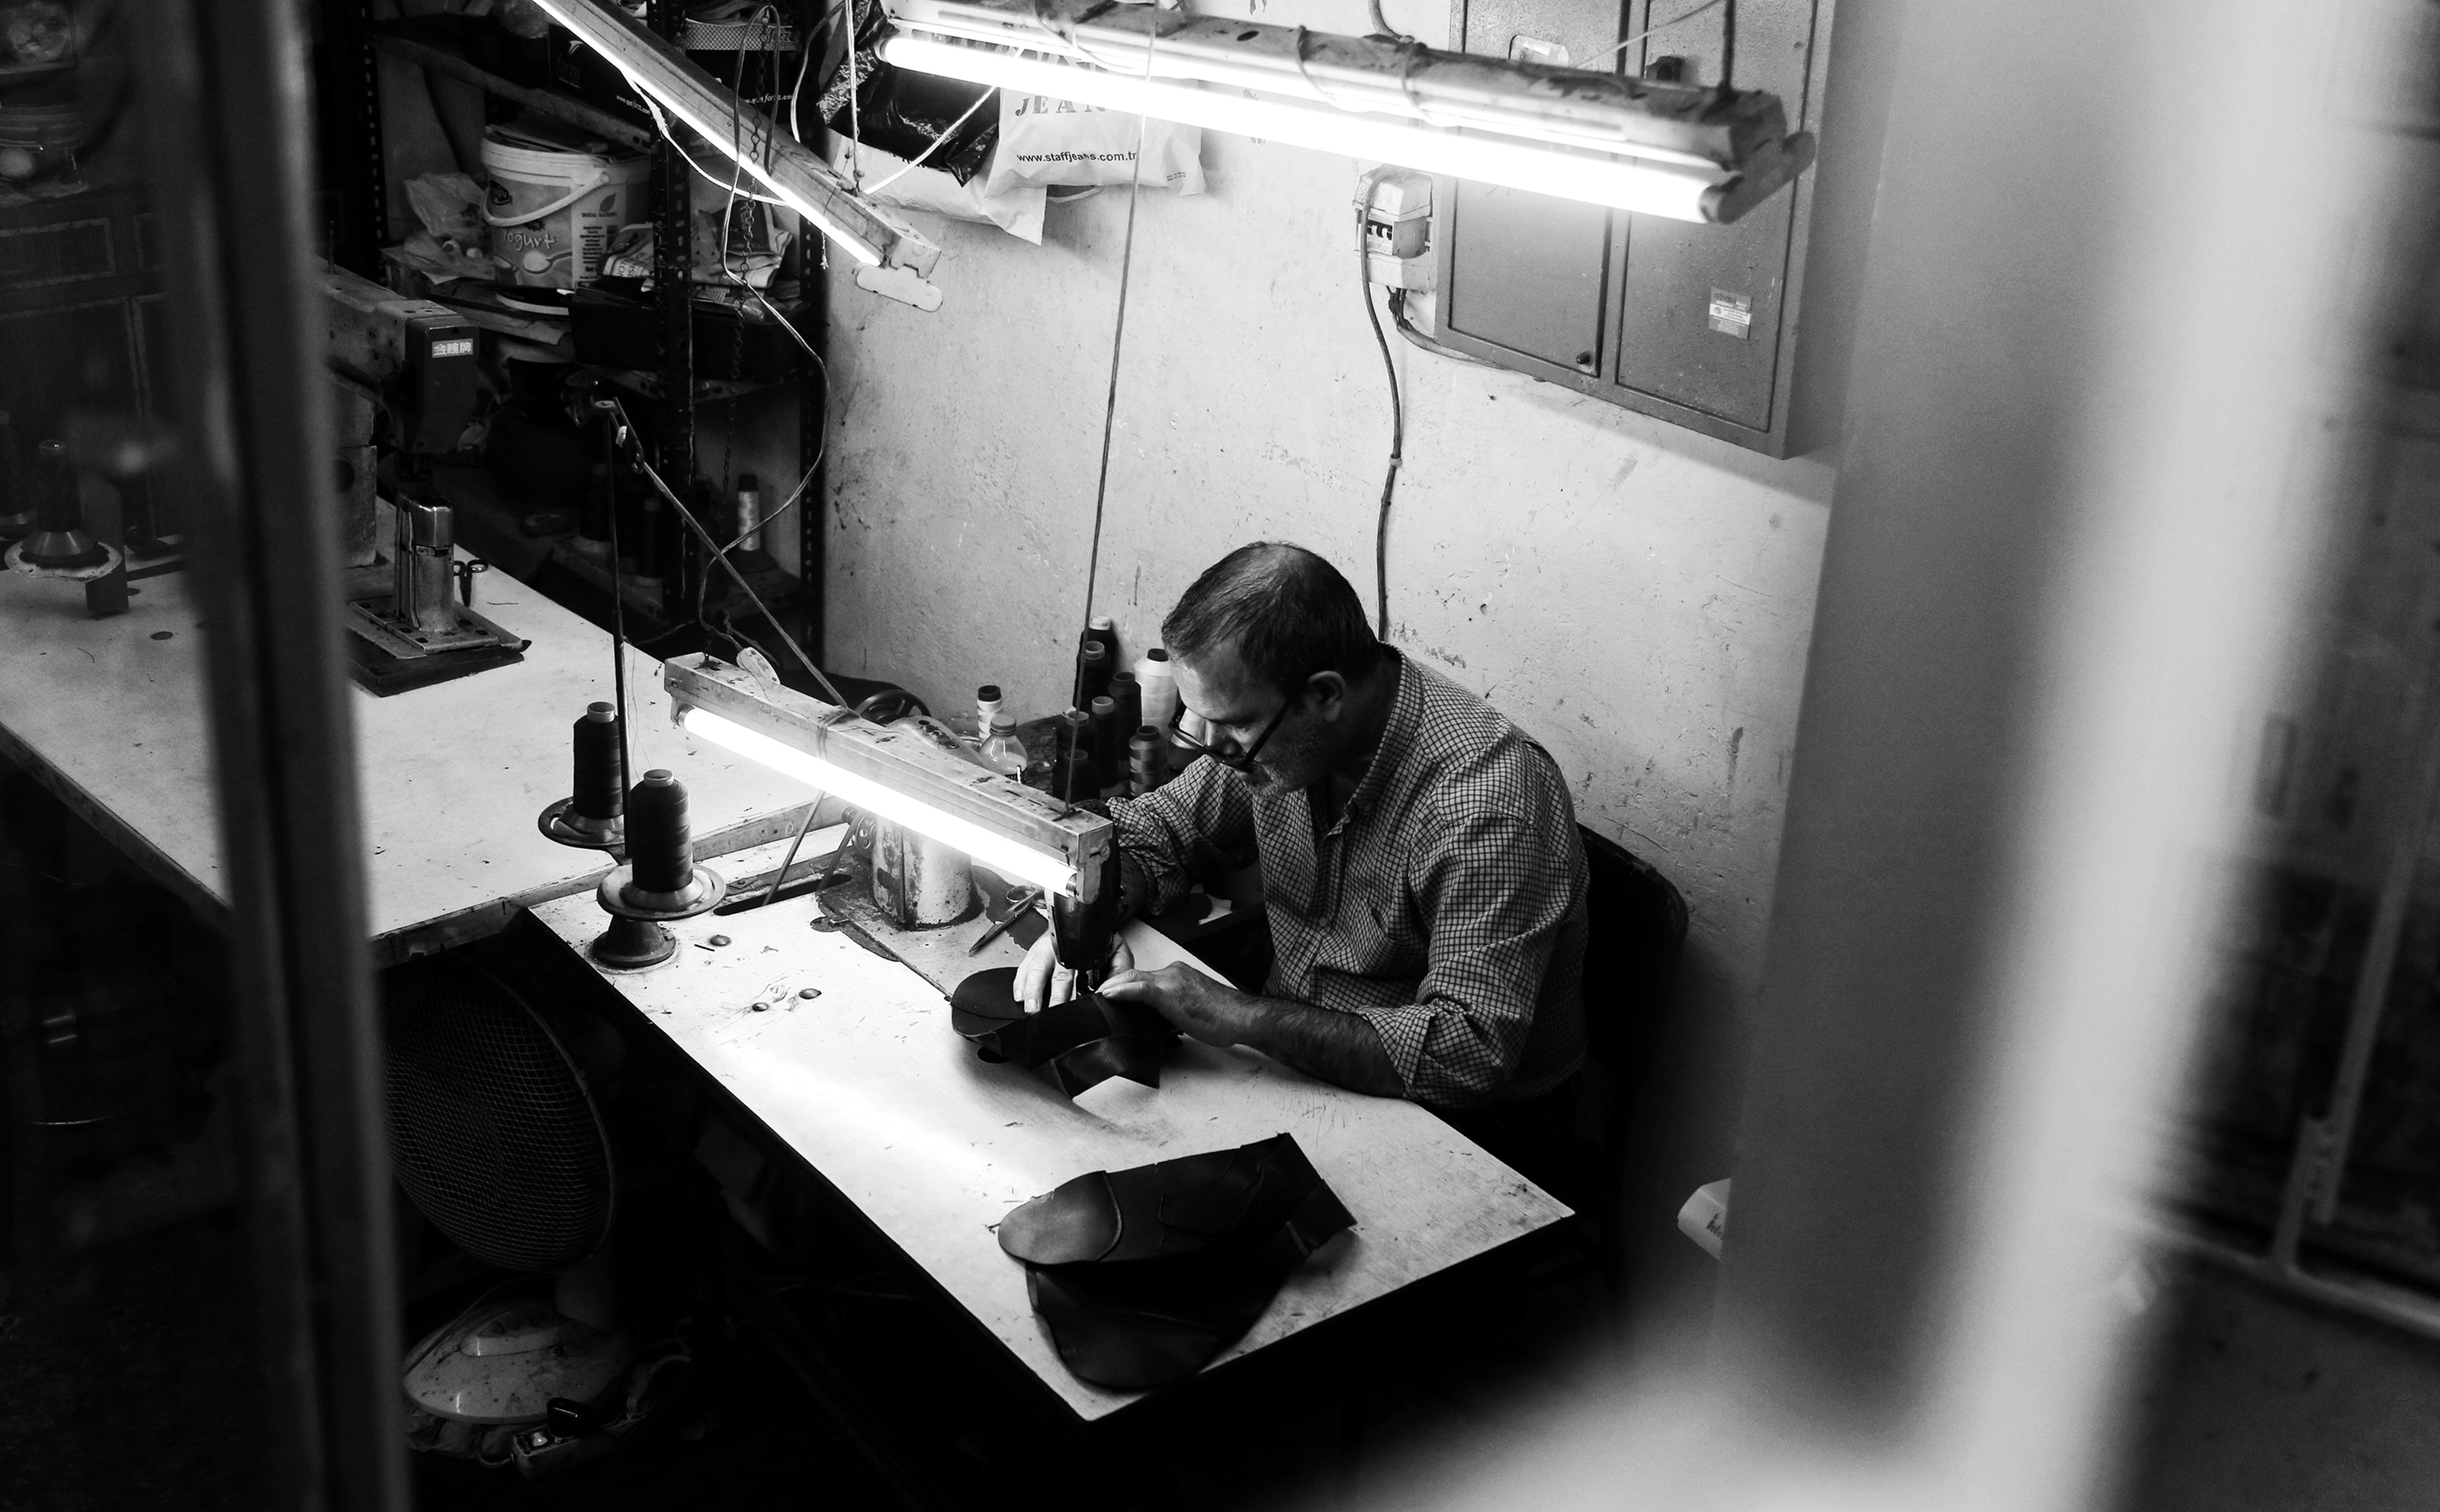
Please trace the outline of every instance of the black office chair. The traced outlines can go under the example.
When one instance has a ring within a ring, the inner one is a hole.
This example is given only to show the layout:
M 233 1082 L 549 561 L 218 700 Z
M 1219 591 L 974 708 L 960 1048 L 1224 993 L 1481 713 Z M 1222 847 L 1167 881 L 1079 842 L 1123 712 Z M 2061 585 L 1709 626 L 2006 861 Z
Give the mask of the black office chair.
M 1591 1196 L 1584 1215 L 1591 1252 L 1580 1258 L 1614 1286 L 1624 1265 L 1624 1187 L 1627 1135 L 1660 1047 L 1660 1033 L 1689 924 L 1683 896 L 1663 874 L 1613 840 L 1579 826 L 1588 868 L 1587 943 L 1583 975 L 1589 1059 L 1599 1068 L 1600 1096 L 1589 1100 L 1592 1126 L 1581 1129 L 1595 1146 L 1597 1164 L 1587 1179 Z

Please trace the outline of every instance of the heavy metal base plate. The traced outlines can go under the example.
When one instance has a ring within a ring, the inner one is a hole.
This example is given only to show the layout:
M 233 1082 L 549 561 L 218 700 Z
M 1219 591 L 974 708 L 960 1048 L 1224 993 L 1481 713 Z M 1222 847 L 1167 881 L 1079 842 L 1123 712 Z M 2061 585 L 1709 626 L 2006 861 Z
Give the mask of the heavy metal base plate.
M 397 659 L 411 659 L 453 651 L 496 647 L 521 653 L 530 642 L 507 631 L 472 609 L 457 603 L 450 606 L 457 620 L 454 628 L 433 632 L 404 626 L 388 618 L 389 599 L 349 603 L 347 627 Z

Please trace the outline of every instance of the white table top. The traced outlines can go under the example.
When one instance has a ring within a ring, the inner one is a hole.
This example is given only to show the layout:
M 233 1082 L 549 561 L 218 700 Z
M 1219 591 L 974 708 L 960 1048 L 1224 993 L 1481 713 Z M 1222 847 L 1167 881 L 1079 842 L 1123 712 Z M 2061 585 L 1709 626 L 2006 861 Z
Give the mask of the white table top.
M 477 609 L 531 643 L 519 663 L 383 698 L 358 688 L 352 700 L 372 934 L 380 960 L 393 961 L 495 932 L 525 904 L 590 889 L 608 865 L 603 854 L 559 846 L 537 833 L 537 815 L 570 791 L 572 725 L 590 702 L 612 698 L 610 637 L 505 573 L 479 578 Z M 23 762 L 151 872 L 210 914 L 225 907 L 211 777 L 199 618 L 184 572 L 140 580 L 131 613 L 99 621 L 87 616 L 79 585 L 0 571 L 0 750 Z M 668 765 L 688 784 L 698 854 L 712 855 L 795 830 L 809 790 L 756 764 L 696 741 L 673 725 L 655 658 L 629 648 L 630 746 L 637 771 Z
M 1015 1205 L 1080 1174 L 1240 1145 L 1288 1131 L 1356 1221 L 1289 1279 L 1265 1316 L 1214 1364 L 1266 1345 L 1567 1216 L 1567 1208 L 1416 1105 L 1339 1090 L 1253 1053 L 1183 1042 L 1169 1055 L 1158 1089 L 1112 1079 L 1069 1101 L 1046 1080 L 1009 1065 L 985 1065 L 950 1026 L 947 1001 L 905 965 L 877 957 L 841 934 L 809 928 L 817 911 L 810 896 L 723 917 L 708 914 L 671 927 L 681 942 L 673 961 L 641 973 L 601 973 L 635 1007 L 875 1223 L 1083 1419 L 1101 1418 L 1137 1398 L 1083 1382 L 1068 1371 L 1029 1305 L 1024 1268 L 1000 1251 L 992 1228 Z M 536 917 L 581 953 L 608 921 L 590 898 L 566 898 L 535 908 Z M 1163 937 L 1131 924 L 1127 940 L 1147 967 L 1190 957 Z M 736 856 L 723 868 L 733 879 L 778 866 L 780 846 Z M 975 961 L 977 969 L 1022 958 L 1005 937 Z

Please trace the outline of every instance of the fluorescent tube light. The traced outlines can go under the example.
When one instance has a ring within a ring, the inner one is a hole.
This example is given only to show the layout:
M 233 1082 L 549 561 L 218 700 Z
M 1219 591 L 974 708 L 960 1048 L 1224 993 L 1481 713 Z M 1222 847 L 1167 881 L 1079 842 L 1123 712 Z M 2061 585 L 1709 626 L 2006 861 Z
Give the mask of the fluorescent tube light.
M 698 708 L 686 711 L 680 721 L 687 730 L 711 743 L 759 762 L 852 805 L 948 845 L 999 873 L 1044 888 L 1054 894 L 1073 894 L 1077 890 L 1077 871 L 1061 855 L 1035 849 L 794 747 L 719 714 Z
M 1767 92 L 1648 81 L 1613 71 L 1554 67 L 1426 47 L 1394 38 L 1353 36 L 1099 0 L 888 0 L 894 31 L 882 55 L 894 64 L 965 81 L 1695 223 L 1733 221 L 1792 180 L 1813 160 L 1813 137 L 1787 129 L 1783 104 Z
M 996 46 L 944 43 L 903 35 L 887 42 L 882 56 L 893 64 L 932 74 L 1409 168 L 1686 221 L 1706 222 L 1705 196 L 1724 176 L 1718 172 L 1487 135 L 1247 94 L 1190 81 L 1132 77 L 1085 65 L 1066 64 Z
M 781 772 L 862 810 L 955 848 L 997 872 L 1087 903 L 1094 901 L 1117 840 L 1114 822 L 1031 788 L 940 746 L 911 729 L 877 726 L 843 709 L 773 684 L 709 657 L 687 655 L 665 661 L 660 672 L 678 722 L 692 734 Z
M 852 259 L 868 266 L 899 265 L 927 276 L 938 261 L 939 247 L 855 197 L 812 152 L 780 131 L 758 111 L 740 105 L 736 96 L 673 45 L 601 0 L 535 0 L 546 13 L 611 63 L 643 97 L 673 116 L 737 165 L 770 195 L 795 210 Z

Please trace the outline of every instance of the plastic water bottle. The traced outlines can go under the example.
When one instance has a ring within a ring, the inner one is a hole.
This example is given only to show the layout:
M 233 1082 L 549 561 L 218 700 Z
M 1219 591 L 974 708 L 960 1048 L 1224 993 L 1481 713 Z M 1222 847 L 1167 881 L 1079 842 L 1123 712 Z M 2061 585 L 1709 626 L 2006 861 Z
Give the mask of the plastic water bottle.
M 986 765 L 1011 778 L 1022 778 L 1027 760 L 1025 747 L 1016 735 L 1014 716 L 1003 712 L 995 712 L 991 722 L 990 732 L 979 752 Z

